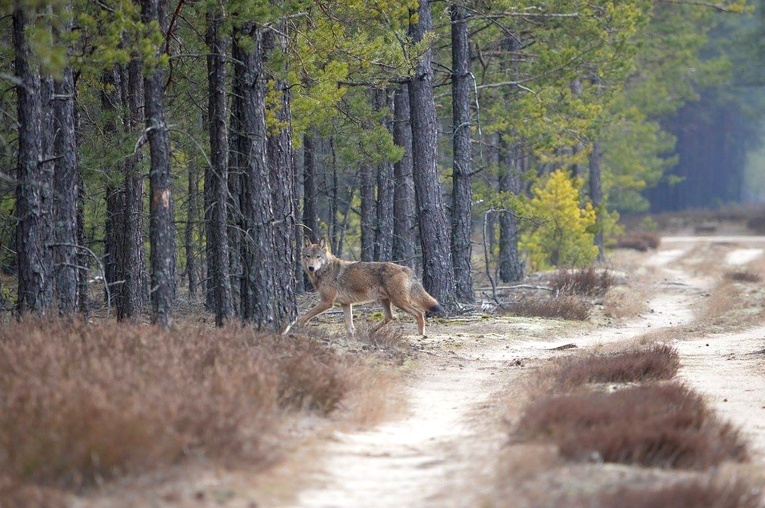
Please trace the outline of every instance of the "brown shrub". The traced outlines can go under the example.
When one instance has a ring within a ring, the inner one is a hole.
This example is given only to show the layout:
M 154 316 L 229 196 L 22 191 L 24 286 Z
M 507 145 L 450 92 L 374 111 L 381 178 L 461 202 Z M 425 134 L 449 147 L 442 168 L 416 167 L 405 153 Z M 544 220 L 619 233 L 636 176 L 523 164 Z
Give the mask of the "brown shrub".
M 760 234 L 765 233 L 765 216 L 757 215 L 758 216 L 751 217 L 747 219 L 746 224 L 747 228 L 752 231 Z
M 657 233 L 644 231 L 642 232 L 631 232 L 619 238 L 616 243 L 616 247 L 619 248 L 631 249 L 644 252 L 650 249 L 657 249 L 661 242 L 661 238 Z
M 651 489 L 644 487 L 624 487 L 612 492 L 604 492 L 597 495 L 597 503 L 583 501 L 582 505 L 604 508 L 682 507 L 746 508 L 763 508 L 762 492 L 741 479 L 725 482 L 721 481 L 700 479 L 692 481 L 679 482 L 657 489 Z
M 578 461 L 602 461 L 654 467 L 693 469 L 705 469 L 726 460 L 744 461 L 747 457 L 746 447 L 733 427 L 716 419 L 700 395 L 677 383 L 655 384 L 626 388 L 611 393 L 601 392 L 576 393 L 543 398 L 527 406 L 515 430 L 516 438 L 550 441 L 556 444 L 562 457 Z
M 671 379 L 677 372 L 680 365 L 679 354 L 675 348 L 667 345 L 655 344 L 645 348 L 605 355 L 595 355 L 584 357 L 575 357 L 561 361 L 555 375 L 556 385 L 567 388 L 587 383 L 621 383 Z
M 729 280 L 737 282 L 747 282 L 756 283 L 761 282 L 762 278 L 760 274 L 746 270 L 742 271 L 731 271 L 725 272 L 724 277 Z
M 0 328 L 0 451 L 0 476 L 75 488 L 98 480 L 177 461 L 190 453 L 221 459 L 241 459 L 255 464 L 270 457 L 280 408 L 305 408 L 325 413 L 335 408 L 348 389 L 343 372 L 347 360 L 304 337 L 286 337 L 258 334 L 248 328 L 233 326 L 221 329 L 184 327 L 171 331 L 149 326 L 117 324 L 88 325 L 80 322 L 43 322 L 27 321 Z
M 560 296 L 551 298 L 535 299 L 530 298 L 515 302 L 508 306 L 504 307 L 499 311 L 519 316 L 574 320 L 584 321 L 588 318 L 591 310 L 590 305 L 579 297 L 575 296 Z
M 606 270 L 596 271 L 593 267 L 589 267 L 581 270 L 560 270 L 551 278 L 550 285 L 556 294 L 567 295 L 598 296 L 604 295 L 609 288 L 614 284 L 614 277 Z

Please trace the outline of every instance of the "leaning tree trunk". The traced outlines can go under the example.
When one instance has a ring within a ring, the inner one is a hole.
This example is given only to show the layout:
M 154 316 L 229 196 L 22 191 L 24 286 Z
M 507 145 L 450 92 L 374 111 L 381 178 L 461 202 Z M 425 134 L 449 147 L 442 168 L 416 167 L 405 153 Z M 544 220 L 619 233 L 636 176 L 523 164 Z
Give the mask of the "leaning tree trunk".
M 401 160 L 394 164 L 394 202 L 393 217 L 394 221 L 393 240 L 393 259 L 399 263 L 414 269 L 416 265 L 415 258 L 416 253 L 415 244 L 415 228 L 414 224 L 415 206 L 414 187 L 412 173 L 412 135 L 411 130 L 408 85 L 402 84 L 394 93 L 394 112 L 393 135 L 394 143 L 404 149 L 404 154 Z
M 24 7 L 18 6 L 13 14 L 13 38 L 15 58 L 15 72 L 21 82 L 17 87 L 18 141 L 18 157 L 16 197 L 16 212 L 17 216 L 16 237 L 18 277 L 17 311 L 22 315 L 29 313 L 44 315 L 52 303 L 52 257 L 50 245 L 52 240 L 51 191 L 53 172 L 52 164 L 45 161 L 46 149 L 44 145 L 44 108 L 40 72 L 35 64 L 27 36 L 29 14 Z
M 206 230 L 208 261 L 207 271 L 209 280 L 208 287 L 212 292 L 212 307 L 215 314 L 216 326 L 222 326 L 233 314 L 233 300 L 229 264 L 228 213 L 227 215 L 228 189 L 228 139 L 226 122 L 227 106 L 226 73 L 225 64 L 227 45 L 220 33 L 222 15 L 219 10 L 208 12 L 207 42 L 210 52 L 207 58 L 209 97 L 208 101 L 209 111 L 210 163 L 205 170 L 205 181 L 207 185 L 205 189 L 206 219 Z
M 170 146 L 169 133 L 165 118 L 163 90 L 165 73 L 157 66 L 144 76 L 144 92 L 147 135 L 150 149 L 150 246 L 152 322 L 161 326 L 168 327 L 172 325 L 175 290 L 175 262 L 176 246 L 173 221 L 172 186 L 170 167 Z M 164 16 L 160 9 L 165 7 L 164 0 L 142 0 L 142 22 L 147 25 L 158 22 L 164 32 Z
M 471 239 L 472 229 L 472 190 L 471 177 L 472 170 L 470 100 L 471 90 L 471 78 L 466 9 L 457 3 L 450 7 L 452 42 L 452 95 L 453 117 L 453 179 L 452 238 L 451 249 L 457 297 L 458 301 L 470 303 L 474 301 L 471 261 L 472 247 Z
M 423 284 L 426 290 L 437 299 L 446 309 L 453 309 L 455 305 L 455 290 L 453 266 L 451 256 L 449 230 L 441 190 L 439 173 L 437 167 L 437 118 L 433 90 L 432 48 L 428 48 L 423 54 L 409 83 L 410 107 L 413 144 L 413 173 L 423 261 Z M 428 0 L 421 0 L 418 11 L 419 17 L 418 22 L 410 26 L 410 34 L 416 44 L 423 41 L 427 33 L 433 30 L 433 25 Z

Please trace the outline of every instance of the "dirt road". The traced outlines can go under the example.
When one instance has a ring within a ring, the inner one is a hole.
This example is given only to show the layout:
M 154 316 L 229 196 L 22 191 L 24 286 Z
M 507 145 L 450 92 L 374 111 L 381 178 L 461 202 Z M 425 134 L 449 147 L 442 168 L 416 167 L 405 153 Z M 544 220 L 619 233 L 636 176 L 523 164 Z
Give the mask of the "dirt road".
M 706 298 L 720 274 L 704 274 L 704 263 L 720 264 L 721 259 L 727 266 L 738 267 L 761 260 L 765 243 L 764 237 L 665 237 L 659 250 L 643 256 L 628 276 L 648 278 L 648 312 L 624 322 L 612 321 L 595 325 L 553 321 L 512 318 L 430 326 L 430 337 L 424 340 L 425 351 L 406 394 L 408 406 L 401 416 L 366 432 L 337 432 L 319 444 L 313 455 L 319 462 L 294 485 L 299 491 L 292 501 L 294 507 L 412 507 L 477 506 L 486 500 L 495 472 L 495 458 L 507 439 L 501 420 L 510 393 L 520 409 L 529 372 L 550 358 L 566 353 L 553 349 L 564 344 L 575 344 L 577 352 L 632 339 L 650 331 L 663 331 L 681 354 L 681 378 L 707 396 L 710 403 L 726 418 L 739 425 L 750 442 L 755 462 L 765 463 L 765 392 L 762 388 L 765 375 L 765 325 L 729 334 L 718 329 L 712 335 L 702 331 L 695 339 L 672 339 L 672 330 L 694 321 L 699 304 Z

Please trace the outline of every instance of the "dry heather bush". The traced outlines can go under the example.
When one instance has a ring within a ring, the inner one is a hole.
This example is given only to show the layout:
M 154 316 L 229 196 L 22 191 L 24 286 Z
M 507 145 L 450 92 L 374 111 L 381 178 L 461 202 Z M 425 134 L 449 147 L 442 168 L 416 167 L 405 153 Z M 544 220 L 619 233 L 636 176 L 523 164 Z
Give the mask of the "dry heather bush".
M 601 392 L 583 392 L 543 398 L 527 406 L 515 430 L 515 438 L 550 441 L 557 445 L 560 453 L 565 458 L 578 461 L 599 461 L 630 464 L 651 467 L 677 468 L 702 470 L 718 464 L 725 460 L 745 461 L 747 457 L 745 445 L 734 428 L 717 420 L 700 395 L 677 383 L 655 384 L 626 388 L 611 393 Z
M 740 271 L 728 271 L 724 273 L 724 278 L 731 281 L 738 282 L 747 282 L 756 283 L 761 282 L 762 276 L 758 273 L 747 270 Z
M 593 267 L 589 267 L 581 270 L 560 270 L 551 278 L 550 285 L 556 294 L 567 295 L 598 296 L 603 296 L 614 283 L 614 277 L 606 270 L 596 271 Z
M 551 318 L 556 319 L 577 320 L 584 321 L 589 317 L 591 309 L 589 304 L 577 296 L 560 296 L 540 299 L 527 298 L 511 304 L 500 309 L 500 313 L 510 314 L 518 316 Z
M 43 322 L 27 321 L 0 328 L 0 476 L 66 487 L 77 487 L 132 471 L 139 471 L 175 462 L 189 454 L 259 463 L 270 458 L 276 438 L 276 423 L 282 409 L 306 408 L 325 413 L 335 408 L 349 387 L 346 381 L 347 360 L 303 337 L 292 338 L 254 333 L 251 329 L 233 326 L 221 329 L 187 327 L 171 331 L 147 326 L 116 324 L 89 325 L 78 322 Z
M 656 507 L 696 507 L 733 508 L 760 508 L 764 506 L 761 496 L 762 492 L 743 480 L 726 481 L 699 479 L 694 481 L 677 482 L 659 489 L 649 489 L 644 486 L 638 487 L 624 487 L 613 492 L 604 492 L 597 495 L 597 502 L 583 500 L 581 506 L 595 506 L 599 508 L 633 508 Z
M 605 355 L 595 355 L 584 357 L 574 357 L 561 361 L 554 375 L 557 386 L 566 389 L 588 383 L 622 383 L 658 380 L 667 380 L 673 378 L 680 366 L 679 354 L 675 348 L 667 345 L 654 344 L 649 347 Z
M 661 238 L 657 233 L 651 232 L 633 232 L 621 237 L 617 240 L 616 247 L 619 248 L 631 249 L 644 252 L 650 249 L 657 249 L 661 242 Z

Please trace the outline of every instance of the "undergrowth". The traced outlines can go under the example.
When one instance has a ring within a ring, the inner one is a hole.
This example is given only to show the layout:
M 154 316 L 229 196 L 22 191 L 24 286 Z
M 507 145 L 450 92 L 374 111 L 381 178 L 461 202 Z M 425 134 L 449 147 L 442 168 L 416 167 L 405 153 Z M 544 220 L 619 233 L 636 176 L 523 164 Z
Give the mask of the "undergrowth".
M 498 309 L 499 314 L 509 314 L 518 316 L 573 320 L 583 321 L 589 318 L 591 309 L 590 305 L 578 296 L 567 295 L 547 298 L 528 298 L 517 301 L 508 306 L 504 306 Z
M 673 378 L 680 366 L 679 354 L 675 348 L 664 344 L 654 344 L 647 347 L 610 354 L 571 357 L 560 361 L 553 374 L 557 386 L 566 389 L 588 383 L 625 383 L 658 380 L 667 380 Z
M 704 470 L 726 460 L 743 461 L 747 459 L 746 446 L 732 426 L 717 419 L 699 394 L 678 383 L 668 383 L 628 387 L 611 392 L 589 391 L 546 397 L 533 402 L 526 407 L 514 434 L 518 439 L 551 441 L 556 444 L 562 457 L 576 461 L 610 462 L 652 467 Z
M 741 479 L 726 481 L 718 480 L 698 479 L 678 482 L 656 489 L 641 487 L 624 487 L 612 492 L 601 492 L 592 499 L 582 500 L 581 506 L 590 506 L 600 508 L 634 508 L 657 507 L 703 507 L 726 508 L 762 508 L 764 503 L 761 499 L 762 493 L 759 489 L 753 489 L 751 485 Z
M 336 352 L 305 336 L 284 336 L 255 333 L 251 328 L 232 326 L 220 329 L 189 327 L 166 330 L 150 326 L 109 323 L 91 325 L 80 322 L 28 320 L 0 328 L 0 478 L 66 488 L 78 488 L 102 480 L 178 462 L 189 456 L 202 456 L 222 461 L 243 460 L 252 465 L 266 462 L 277 452 L 279 418 L 287 411 L 307 411 L 324 416 L 336 410 L 352 387 L 350 371 L 359 367 L 355 358 Z
M 603 296 L 614 283 L 614 277 L 606 270 L 597 271 L 592 267 L 578 270 L 560 270 L 551 278 L 550 285 L 555 294 L 562 295 Z

